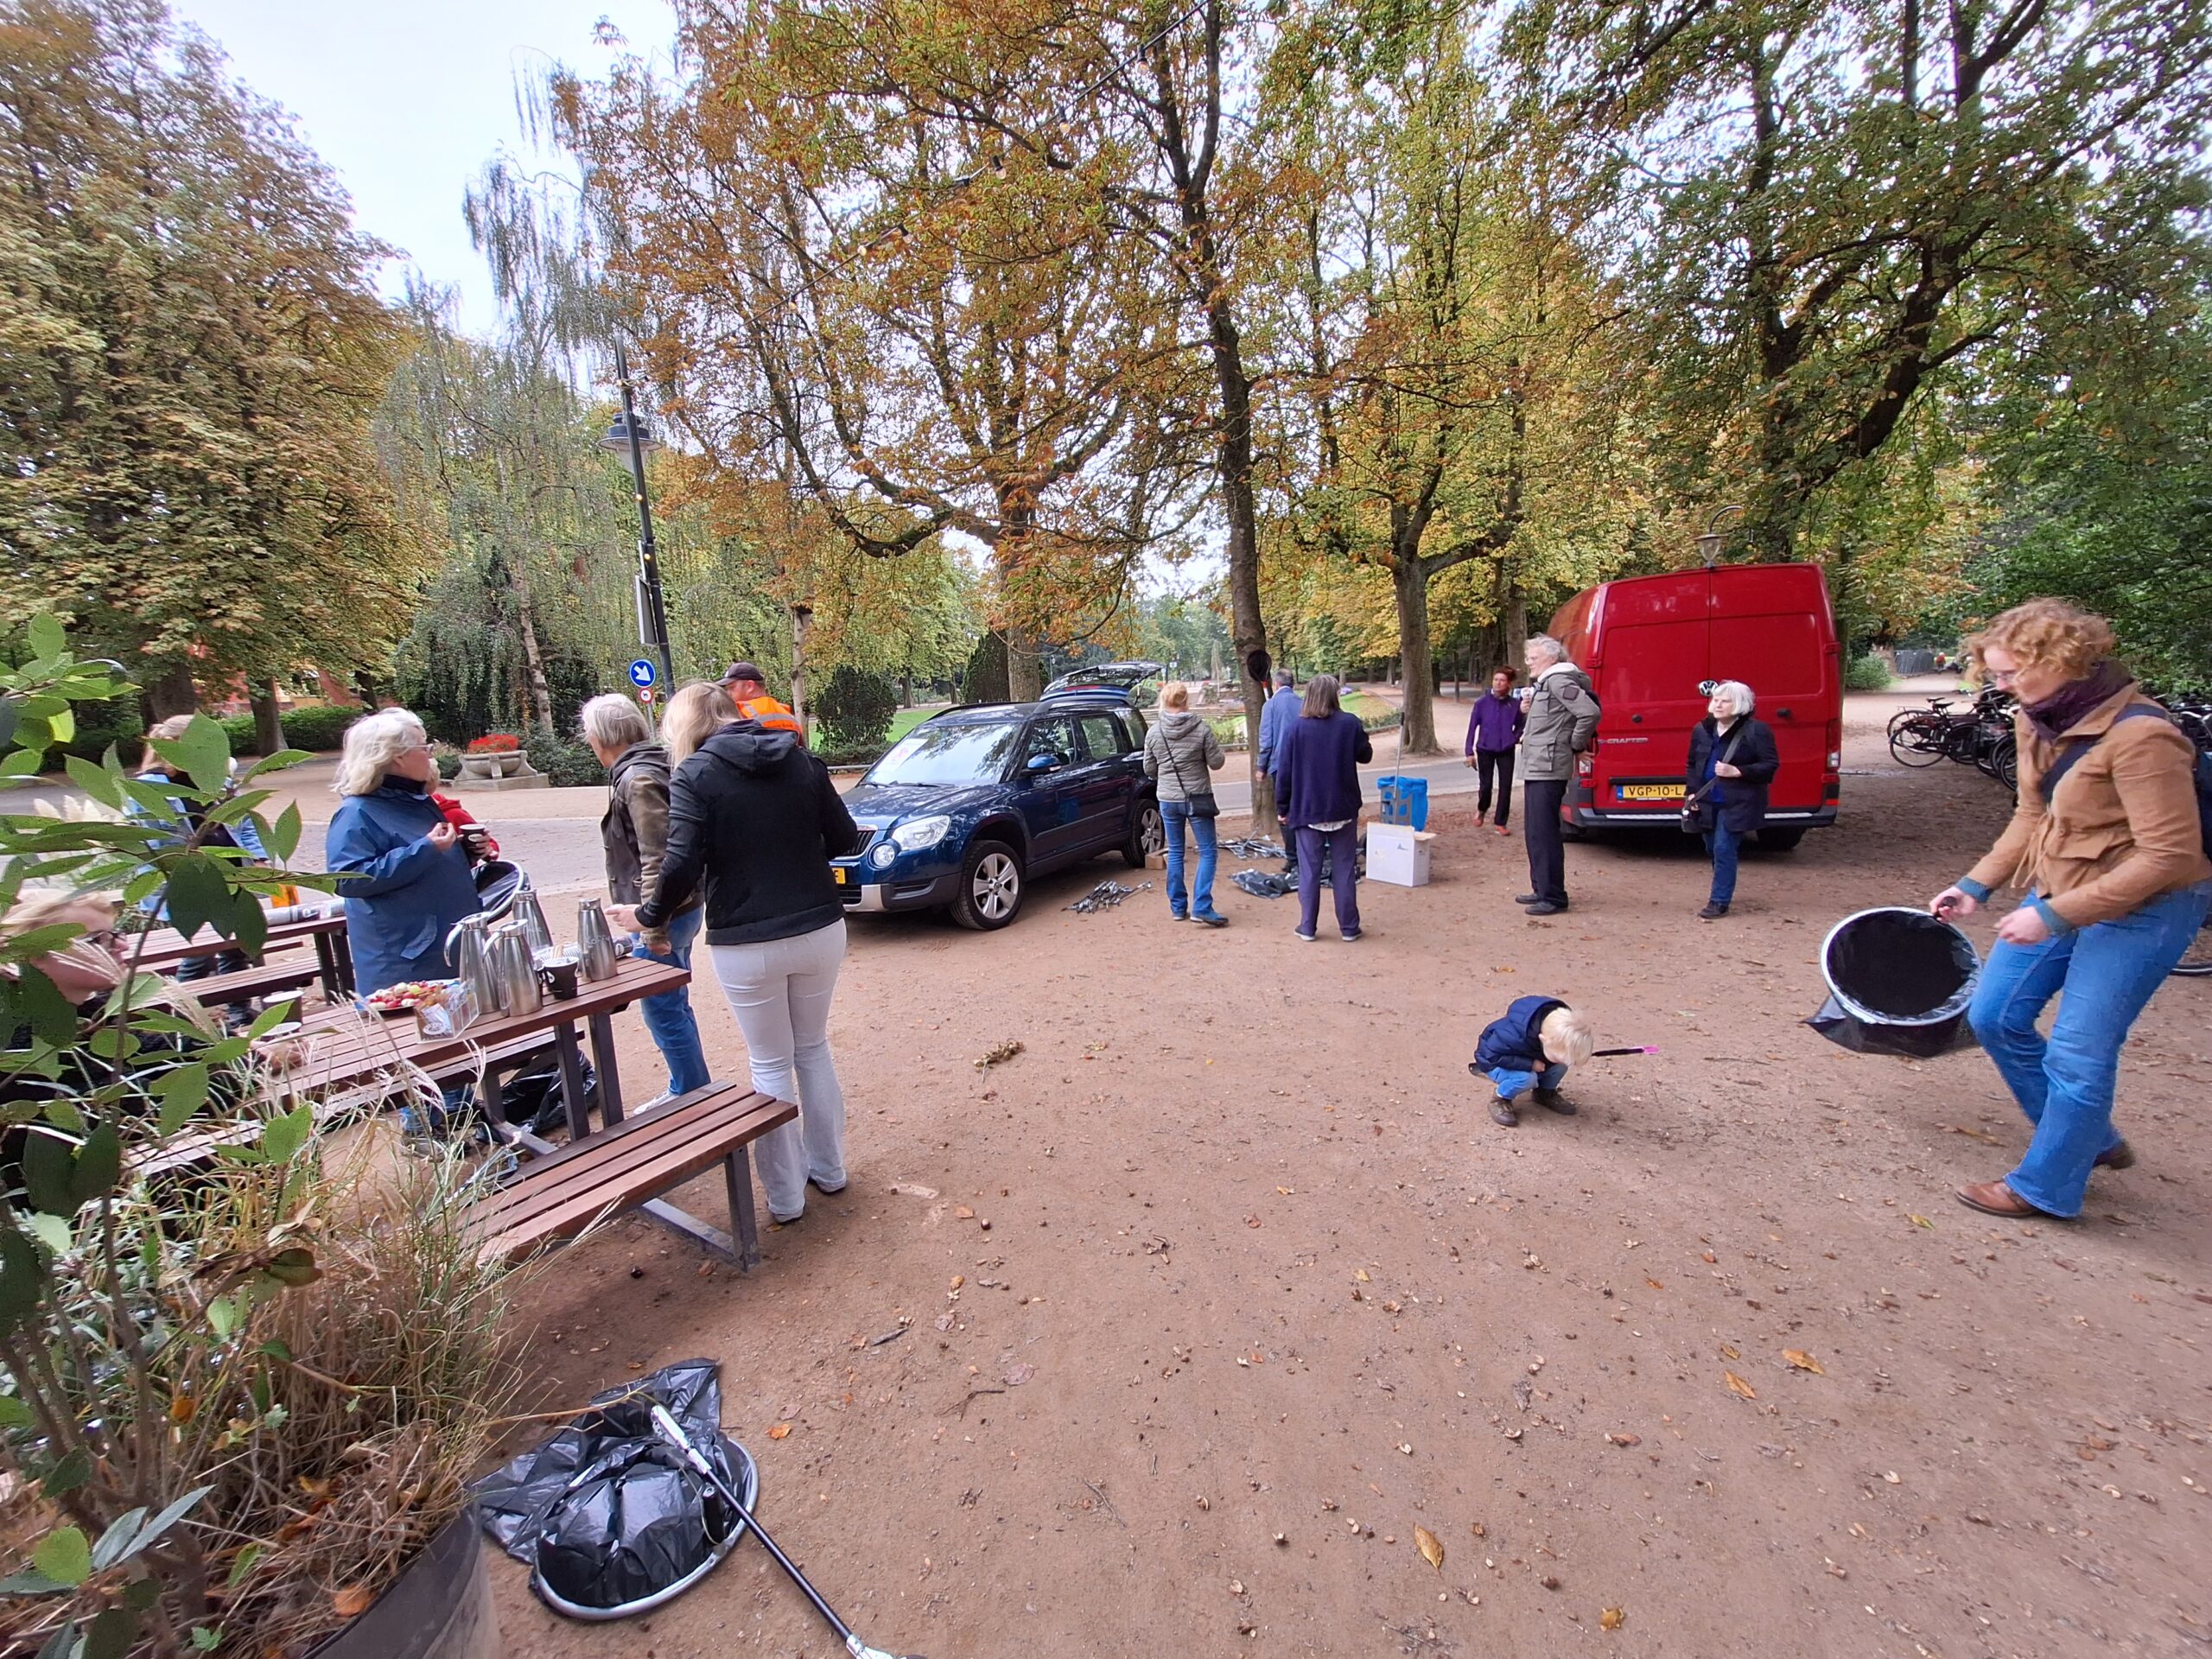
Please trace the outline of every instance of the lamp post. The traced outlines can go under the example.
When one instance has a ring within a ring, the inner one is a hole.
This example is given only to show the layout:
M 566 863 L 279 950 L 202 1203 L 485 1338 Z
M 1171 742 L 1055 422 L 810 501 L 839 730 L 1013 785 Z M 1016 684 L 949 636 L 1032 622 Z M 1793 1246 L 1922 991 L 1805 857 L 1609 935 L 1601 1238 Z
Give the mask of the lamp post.
M 1724 516 L 1732 513 L 1740 515 L 1745 511 L 1742 505 L 1725 505 L 1717 508 L 1711 516 L 1706 531 L 1694 538 L 1704 565 L 1708 569 L 1716 565 L 1725 538 L 1717 527 Z
M 628 454 L 639 522 L 636 598 L 641 644 L 658 659 L 664 698 L 672 692 L 674 677 L 663 587 L 658 569 L 645 466 L 645 451 L 655 445 L 636 410 L 625 347 L 617 343 L 616 365 L 622 406 L 601 443 L 603 448 Z

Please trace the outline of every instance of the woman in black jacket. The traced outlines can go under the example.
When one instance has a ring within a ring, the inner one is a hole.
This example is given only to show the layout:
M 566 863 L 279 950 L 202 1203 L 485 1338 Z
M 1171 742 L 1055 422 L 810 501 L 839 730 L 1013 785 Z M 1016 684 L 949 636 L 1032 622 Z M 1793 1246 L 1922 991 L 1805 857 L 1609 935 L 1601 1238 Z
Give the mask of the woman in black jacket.
M 756 1156 L 772 1218 L 788 1224 L 803 1215 L 807 1184 L 827 1194 L 843 1190 L 845 1104 L 826 1036 L 829 1014 L 846 942 L 843 907 L 828 861 L 856 851 L 863 840 L 823 767 L 795 734 L 740 719 L 721 687 L 695 683 L 671 698 L 662 732 L 672 763 L 667 840 L 654 890 L 639 906 L 609 907 L 615 925 L 651 931 L 663 928 L 697 887 L 704 886 L 706 938 L 715 973 L 746 1038 L 753 1087 L 761 1093 L 799 1104 L 802 1117 L 761 1139 Z
M 1713 874 L 1708 901 L 1699 915 L 1708 921 L 1726 916 L 1732 902 L 1741 840 L 1760 826 L 1766 813 L 1769 785 L 1778 767 L 1778 753 L 1771 729 L 1751 715 L 1755 700 L 1751 689 L 1738 681 L 1717 683 L 1711 693 L 1708 716 L 1693 729 L 1689 741 L 1687 777 L 1694 811 L 1711 861 Z

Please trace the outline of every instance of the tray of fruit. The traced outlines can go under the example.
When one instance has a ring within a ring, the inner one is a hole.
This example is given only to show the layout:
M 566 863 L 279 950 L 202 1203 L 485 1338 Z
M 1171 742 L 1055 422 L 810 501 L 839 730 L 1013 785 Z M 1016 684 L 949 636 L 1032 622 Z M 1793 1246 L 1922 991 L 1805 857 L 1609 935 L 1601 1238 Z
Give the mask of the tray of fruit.
M 442 994 L 442 985 L 434 982 L 404 982 L 385 987 L 368 995 L 365 1000 L 369 1007 L 384 1015 L 395 1016 L 410 1012 L 423 1005 L 435 1001 Z

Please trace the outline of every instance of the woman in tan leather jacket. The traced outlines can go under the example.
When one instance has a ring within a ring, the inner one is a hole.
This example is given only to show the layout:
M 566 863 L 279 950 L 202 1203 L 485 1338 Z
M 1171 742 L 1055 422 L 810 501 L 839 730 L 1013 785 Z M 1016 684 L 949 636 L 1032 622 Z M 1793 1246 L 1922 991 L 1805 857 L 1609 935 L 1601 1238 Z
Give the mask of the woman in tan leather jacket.
M 2128 1166 L 2134 1156 L 2111 1122 L 2120 1052 L 2134 1020 L 2194 938 L 2212 902 L 2212 864 L 2206 858 L 2192 745 L 2112 657 L 2115 639 L 2105 620 L 2056 599 L 2037 599 L 2005 612 L 1967 643 L 1976 668 L 2018 698 L 2018 784 L 2015 812 L 1995 845 L 1969 874 L 1930 902 L 1939 917 L 1969 915 L 2003 886 L 2024 890 L 2025 899 L 2002 920 L 1968 1013 L 1971 1024 L 2034 1129 L 2027 1152 L 2008 1177 L 1959 1188 L 1961 1203 L 2006 1217 L 2078 1215 L 2093 1168 Z M 2063 992 L 2050 1039 L 2037 1032 L 2039 1013 Z

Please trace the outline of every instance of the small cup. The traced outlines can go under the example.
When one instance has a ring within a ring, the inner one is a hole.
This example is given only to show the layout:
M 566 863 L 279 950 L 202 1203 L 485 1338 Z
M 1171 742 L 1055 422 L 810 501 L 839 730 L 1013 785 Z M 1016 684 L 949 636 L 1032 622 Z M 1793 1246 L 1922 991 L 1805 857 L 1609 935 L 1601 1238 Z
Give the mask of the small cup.
M 538 975 L 550 996 L 555 1000 L 570 1000 L 579 995 L 578 960 L 571 955 L 543 958 L 538 964 Z

